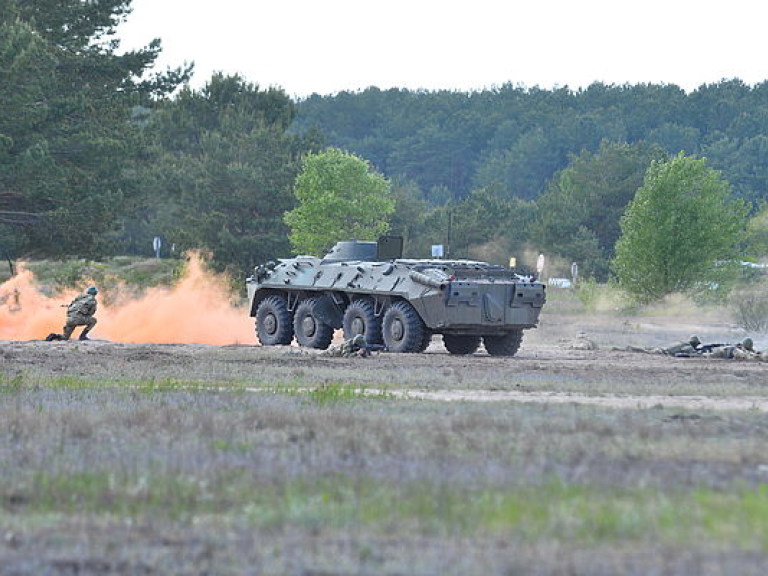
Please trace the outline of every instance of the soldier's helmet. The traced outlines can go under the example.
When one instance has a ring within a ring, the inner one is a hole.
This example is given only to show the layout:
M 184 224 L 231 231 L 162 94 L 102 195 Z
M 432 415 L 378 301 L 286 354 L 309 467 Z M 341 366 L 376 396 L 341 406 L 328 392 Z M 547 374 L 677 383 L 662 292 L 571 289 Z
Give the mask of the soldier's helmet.
M 751 338 L 748 337 L 743 340 L 741 344 L 744 349 L 751 351 L 753 350 L 753 342 Z
M 701 342 L 697 335 L 692 335 L 689 339 L 689 343 L 693 346 L 697 346 L 701 344 Z
M 95 286 L 91 286 L 87 289 L 87 293 L 94 296 L 99 292 Z
M 352 341 L 353 344 L 361 347 L 366 345 L 367 343 L 365 338 L 362 334 L 358 334 L 356 335 L 355 335 Z

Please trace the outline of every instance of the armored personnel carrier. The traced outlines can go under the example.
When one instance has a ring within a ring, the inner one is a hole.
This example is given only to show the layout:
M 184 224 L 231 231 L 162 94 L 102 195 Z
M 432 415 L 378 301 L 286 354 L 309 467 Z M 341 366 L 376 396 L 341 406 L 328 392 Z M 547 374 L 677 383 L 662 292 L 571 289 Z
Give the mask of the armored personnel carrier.
M 301 346 L 322 349 L 328 348 L 336 329 L 343 329 L 345 339 L 362 333 L 369 344 L 383 345 L 390 352 L 414 353 L 425 351 L 433 334 L 441 334 L 446 348 L 451 354 L 472 354 L 483 344 L 490 355 L 513 356 L 522 342 L 523 330 L 535 327 L 545 300 L 545 287 L 542 283 L 516 274 L 508 268 L 479 261 L 430 259 L 402 259 L 402 237 L 383 237 L 377 242 L 346 241 L 337 243 L 324 258 L 302 256 L 258 266 L 247 280 L 250 316 L 255 318 L 257 336 L 263 346 L 288 345 L 295 339 Z

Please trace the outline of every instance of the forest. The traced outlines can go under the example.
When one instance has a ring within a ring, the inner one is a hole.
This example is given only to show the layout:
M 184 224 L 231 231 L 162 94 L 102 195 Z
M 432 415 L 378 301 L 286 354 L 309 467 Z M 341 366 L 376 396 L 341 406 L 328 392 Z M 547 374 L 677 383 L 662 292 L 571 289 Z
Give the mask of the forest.
M 768 193 L 768 82 L 752 85 L 731 78 L 687 92 L 674 85 L 591 85 L 583 89 L 526 87 L 511 83 L 472 92 L 368 89 L 292 100 L 280 87 L 264 88 L 244 77 L 215 74 L 199 89 L 190 88 L 193 65 L 158 71 L 153 66 L 163 47 L 160 38 L 139 51 L 121 52 L 114 34 L 130 12 L 130 0 L 85 3 L 78 0 L 0 1 L 0 250 L 6 258 L 98 258 L 120 254 L 153 255 L 153 237 L 162 238 L 162 256 L 180 256 L 190 248 L 207 252 L 215 266 L 243 277 L 257 263 L 290 255 L 289 230 L 283 215 L 297 205 L 294 187 L 304 156 L 332 147 L 358 155 L 389 180 L 395 208 L 389 219 L 389 232 L 404 235 L 407 256 L 427 256 L 432 244 L 446 244 L 450 255 L 506 262 L 511 257 L 544 252 L 565 263 L 579 262 L 586 276 L 607 280 L 623 216 L 653 162 L 683 154 L 701 158 L 728 183 L 728 194 L 749 206 L 749 216 L 759 230 Z M 759 260 L 765 247 L 758 233 L 741 243 L 742 258 Z

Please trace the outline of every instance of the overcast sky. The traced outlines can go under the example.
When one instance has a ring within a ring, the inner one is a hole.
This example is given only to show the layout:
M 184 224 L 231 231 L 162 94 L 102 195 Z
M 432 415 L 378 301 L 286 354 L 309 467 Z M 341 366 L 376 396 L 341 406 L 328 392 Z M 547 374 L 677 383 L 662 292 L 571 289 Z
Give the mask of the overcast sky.
M 200 88 L 214 72 L 237 73 L 263 88 L 276 85 L 295 97 L 363 89 L 370 86 L 385 88 L 481 90 L 506 83 L 548 89 L 565 86 L 575 89 L 599 80 L 608 84 L 667 83 L 691 90 L 702 84 L 738 77 L 750 85 L 768 80 L 768 34 L 765 27 L 768 5 L 761 0 L 486 0 L 133 0 L 133 13 L 120 28 L 124 48 L 144 46 L 154 37 L 163 40 L 162 68 L 194 60 L 197 69 L 192 85 Z

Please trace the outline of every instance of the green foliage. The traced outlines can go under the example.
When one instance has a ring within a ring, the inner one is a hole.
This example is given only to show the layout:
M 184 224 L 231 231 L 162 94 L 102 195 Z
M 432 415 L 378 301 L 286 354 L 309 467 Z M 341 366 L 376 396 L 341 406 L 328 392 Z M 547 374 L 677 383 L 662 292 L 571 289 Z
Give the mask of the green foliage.
M 731 263 L 738 258 L 737 243 L 741 240 L 748 210 L 745 203 L 731 198 L 728 184 L 719 173 L 708 167 L 705 160 L 680 154 L 669 161 L 654 161 L 648 170 L 644 183 L 629 206 L 621 222 L 622 234 L 616 246 L 616 257 L 612 263 L 612 269 L 619 281 L 620 286 L 641 302 L 654 301 L 670 293 L 703 290 L 718 284 L 733 274 Z
M 6 393 L 13 394 L 21 392 L 26 384 L 26 379 L 23 372 L 18 372 L 12 376 L 11 376 L 5 372 L 0 372 L 0 393 Z
M 296 253 L 321 255 L 331 248 L 335 242 L 352 238 L 359 240 L 375 240 L 389 230 L 388 218 L 395 210 L 395 202 L 390 192 L 391 185 L 382 175 L 374 171 L 368 162 L 350 153 L 334 148 L 321 152 L 304 157 L 302 170 L 296 180 L 294 192 L 298 201 L 298 206 L 285 214 L 284 221 L 291 228 L 290 241 Z
M 377 398 L 381 399 L 394 397 L 385 391 L 369 392 L 364 388 L 359 388 L 339 383 L 331 383 L 329 384 L 324 384 L 307 392 L 308 395 L 312 402 L 318 405 L 324 405 L 333 404 L 344 401 L 349 401 L 370 398 Z
M 443 210 L 449 212 L 452 221 L 451 240 L 451 256 L 468 257 L 481 247 L 493 243 L 499 243 L 503 245 L 504 256 L 499 263 L 507 264 L 511 250 L 517 251 L 526 243 L 528 230 L 533 219 L 535 207 L 532 203 L 516 198 L 510 198 L 501 194 L 498 188 L 490 187 L 474 190 L 460 203 L 446 206 Z
M 405 256 L 414 257 L 429 254 L 431 243 L 437 243 L 439 236 L 435 236 L 435 230 L 429 225 L 430 217 L 436 210 L 431 204 L 424 199 L 419 189 L 413 182 L 396 180 L 393 184 L 391 193 L 395 203 L 393 212 L 390 219 L 390 229 L 391 233 L 402 236 L 404 241 L 403 251 Z
M 578 156 L 572 157 L 569 166 L 556 174 L 544 193 L 536 202 L 537 214 L 535 223 L 531 227 L 532 242 L 542 251 L 559 255 L 568 261 L 578 262 L 583 276 L 603 281 L 607 280 L 609 262 L 612 258 L 615 244 L 620 234 L 619 220 L 643 181 L 643 177 L 652 159 L 662 157 L 661 149 L 642 144 L 633 146 L 628 144 L 603 141 L 598 151 L 593 154 L 585 150 Z
M 0 119 L 0 241 L 10 244 L 15 253 L 95 256 L 109 249 L 101 237 L 115 228 L 131 189 L 125 185 L 124 176 L 138 150 L 135 129 L 127 122 L 130 107 L 166 95 L 189 76 L 190 69 L 180 69 L 148 80 L 145 74 L 160 53 L 157 41 L 139 51 L 117 54 L 118 43 L 109 38 L 130 9 L 130 0 L 83 2 L 79 0 L 42 0 L 35 2 L 4 2 L 4 17 L 0 23 L 0 100 L 4 103 Z
M 144 218 L 127 221 L 123 237 L 143 239 L 143 250 L 149 249 L 149 241 L 155 234 L 163 237 L 167 245 L 175 245 L 178 254 L 190 249 L 210 251 L 213 262 L 219 269 L 229 266 L 241 271 L 288 252 L 287 229 L 282 222 L 283 213 L 293 206 L 292 185 L 298 169 L 296 150 L 302 148 L 301 140 L 285 133 L 295 113 L 294 105 L 282 91 L 275 89 L 262 90 L 239 77 L 216 74 L 200 91 L 184 88 L 174 101 L 166 104 L 152 117 L 146 130 L 146 136 L 152 143 L 154 163 L 135 173 L 135 186 L 143 191 L 132 212 Z
M 744 245 L 744 253 L 750 257 L 760 260 L 765 259 L 768 254 L 768 203 L 760 202 L 756 211 L 749 220 L 747 224 Z

